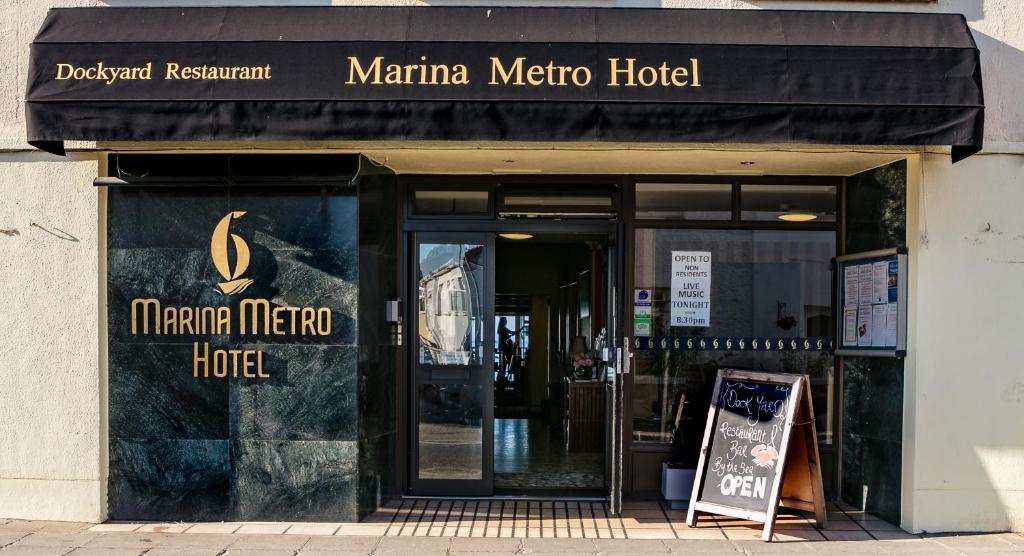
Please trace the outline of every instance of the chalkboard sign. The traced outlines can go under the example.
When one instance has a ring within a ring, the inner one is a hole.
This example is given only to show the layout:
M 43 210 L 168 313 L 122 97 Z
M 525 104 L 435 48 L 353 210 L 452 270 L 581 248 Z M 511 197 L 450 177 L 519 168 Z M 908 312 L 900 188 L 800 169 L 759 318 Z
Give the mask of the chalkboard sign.
M 820 526 L 825 526 L 825 509 L 808 379 L 805 375 L 756 373 L 732 370 L 720 370 L 716 381 L 687 520 L 689 526 L 695 526 L 698 512 L 722 514 L 765 523 L 763 540 L 770 540 L 778 505 L 814 511 Z
M 718 411 L 712 440 L 707 454 L 708 464 L 703 480 L 702 500 L 733 507 L 766 512 L 769 506 L 770 489 L 780 468 L 779 459 L 792 385 L 752 382 L 736 378 L 723 380 L 717 399 Z
M 907 321 L 907 248 L 896 248 L 844 255 L 835 258 L 837 298 L 840 308 L 836 324 L 836 354 L 849 356 L 904 357 L 906 353 Z

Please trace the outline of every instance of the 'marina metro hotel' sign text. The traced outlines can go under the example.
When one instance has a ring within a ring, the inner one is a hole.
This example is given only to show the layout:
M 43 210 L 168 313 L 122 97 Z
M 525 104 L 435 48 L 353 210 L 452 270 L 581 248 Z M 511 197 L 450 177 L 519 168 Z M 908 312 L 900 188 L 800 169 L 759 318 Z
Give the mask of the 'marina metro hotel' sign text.
M 370 57 L 347 56 L 336 70 L 344 86 L 469 86 L 479 81 L 487 86 L 502 87 L 589 87 L 599 82 L 608 87 L 701 87 L 699 59 L 693 57 L 678 61 L 659 60 L 652 63 L 644 63 L 633 57 L 608 57 L 603 64 L 565 63 L 554 60 L 530 59 L 525 56 L 508 57 L 490 56 L 482 63 L 443 63 L 430 60 L 427 55 L 420 55 L 411 63 L 378 55 Z M 272 64 L 238 65 L 193 65 L 176 61 L 163 62 L 156 70 L 152 60 L 126 66 L 97 61 L 83 66 L 64 62 L 55 64 L 54 79 L 58 81 L 96 81 L 108 86 L 131 81 L 270 81 L 277 75 Z

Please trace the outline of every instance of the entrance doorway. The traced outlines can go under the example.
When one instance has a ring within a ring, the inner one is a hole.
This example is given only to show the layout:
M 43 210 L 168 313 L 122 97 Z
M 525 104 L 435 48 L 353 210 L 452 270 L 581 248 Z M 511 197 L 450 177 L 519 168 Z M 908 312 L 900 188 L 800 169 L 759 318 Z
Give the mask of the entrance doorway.
M 614 345 L 610 341 L 615 319 L 613 284 L 615 238 L 607 231 L 588 231 L 577 223 L 571 231 L 542 230 L 507 232 L 420 232 L 412 234 L 414 273 L 411 277 L 413 308 L 412 399 L 411 494 L 436 496 L 476 496 L 503 495 L 595 497 L 609 494 L 611 453 L 615 394 Z
M 606 367 L 599 356 L 607 346 L 607 250 L 609 246 L 607 235 L 499 233 L 495 241 L 495 263 L 494 484 L 496 493 L 547 495 L 602 495 L 605 482 L 606 391 L 602 373 Z

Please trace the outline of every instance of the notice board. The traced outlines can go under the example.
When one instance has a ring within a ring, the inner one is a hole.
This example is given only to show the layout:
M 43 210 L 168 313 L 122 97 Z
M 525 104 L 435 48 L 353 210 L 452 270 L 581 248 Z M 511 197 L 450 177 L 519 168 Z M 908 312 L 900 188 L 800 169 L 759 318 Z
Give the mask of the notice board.
M 774 374 L 722 369 L 718 374 L 707 423 L 687 520 L 688 526 L 695 526 L 699 513 L 721 514 L 764 523 L 763 540 L 771 540 L 777 508 L 781 505 L 814 512 L 819 526 L 826 526 L 826 513 L 808 376 L 792 374 Z
M 837 303 L 840 309 L 836 319 L 836 355 L 854 356 L 903 357 L 906 352 L 907 290 L 907 250 L 903 247 L 845 255 L 836 258 L 836 279 Z

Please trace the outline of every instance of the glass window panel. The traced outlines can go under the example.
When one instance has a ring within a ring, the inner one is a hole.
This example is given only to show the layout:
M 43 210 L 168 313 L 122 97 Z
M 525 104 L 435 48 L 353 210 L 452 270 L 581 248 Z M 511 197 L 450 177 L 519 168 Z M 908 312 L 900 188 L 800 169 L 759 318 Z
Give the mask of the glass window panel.
M 548 206 L 561 207 L 612 207 L 612 200 L 610 196 L 590 195 L 508 195 L 503 198 L 504 208 L 525 207 L 535 208 Z
M 755 230 L 666 230 L 640 229 L 635 235 L 634 287 L 651 291 L 651 336 L 691 337 L 702 336 L 717 337 L 790 339 L 812 337 L 830 338 L 832 334 L 830 260 L 836 253 L 836 233 L 829 231 Z M 680 443 L 686 456 L 696 461 L 718 368 L 746 369 L 755 371 L 804 373 L 810 375 L 819 441 L 822 445 L 832 443 L 834 359 L 828 351 L 765 352 L 737 351 L 639 351 L 635 352 L 633 385 L 634 442 Z M 711 253 L 710 322 L 708 327 L 670 327 L 671 251 L 707 251 Z M 678 412 L 681 399 L 684 403 L 682 412 Z
M 414 213 L 421 215 L 486 215 L 488 211 L 488 203 L 489 195 L 488 191 L 458 190 L 417 190 L 414 194 Z
M 732 216 L 732 184 L 689 184 L 667 183 L 636 183 L 636 217 L 642 219 L 714 220 L 730 220 Z
M 484 305 L 483 294 L 484 272 L 483 263 L 484 259 L 483 246 L 474 244 L 437 244 L 423 243 L 418 246 L 418 354 L 420 365 L 470 366 L 482 364 L 484 342 L 483 315 Z
M 418 388 L 418 477 L 422 479 L 477 480 L 482 478 L 483 444 L 483 408 L 484 392 L 482 386 L 440 384 L 420 384 Z
M 741 218 L 748 221 L 825 222 L 835 222 L 837 209 L 837 187 L 821 185 L 789 185 L 743 184 L 741 188 Z

